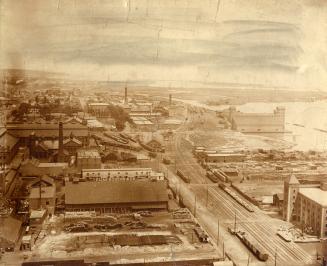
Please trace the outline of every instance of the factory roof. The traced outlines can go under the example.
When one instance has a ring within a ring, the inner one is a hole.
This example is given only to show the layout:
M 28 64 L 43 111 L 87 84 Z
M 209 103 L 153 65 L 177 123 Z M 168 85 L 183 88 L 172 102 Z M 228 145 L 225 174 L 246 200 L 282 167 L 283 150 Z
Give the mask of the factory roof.
M 173 119 L 168 119 L 164 121 L 164 124 L 176 125 L 180 125 L 182 122 L 181 120 Z
M 315 202 L 323 207 L 327 207 L 327 191 L 323 190 L 319 188 L 300 188 L 299 191 L 299 193 L 311 200 Z
M 109 106 L 110 104 L 109 103 L 99 102 L 93 102 L 95 103 L 90 103 L 87 105 L 92 106 Z
M 101 182 L 83 182 L 76 184 L 69 183 L 65 188 L 65 204 L 95 204 L 118 203 L 140 203 L 163 202 L 168 202 L 168 196 L 165 181 L 150 182 L 144 181 L 103 181 Z
M 2 238 L 8 241 L 13 243 L 17 241 L 19 236 L 19 233 L 21 228 L 22 222 L 19 220 L 10 216 L 9 217 L 3 218 L 2 228 L 1 229 L 3 230 L 0 230 L 0 238 Z
M 141 121 L 137 120 L 135 121 L 136 120 L 132 121 L 135 123 L 133 124 L 140 125 L 151 125 L 154 124 L 150 121 Z
M 240 154 L 233 153 L 229 154 L 225 153 L 207 153 L 206 156 L 209 157 L 226 157 L 241 156 L 245 156 L 245 155 L 240 153 Z
M 41 137 L 59 137 L 59 127 L 58 123 L 18 123 L 12 124 L 8 123 L 7 126 L 8 133 L 9 133 L 16 137 L 28 137 L 34 132 L 36 136 Z M 77 123 L 67 123 L 63 125 L 63 134 L 65 137 L 70 135 L 72 131 L 76 137 L 86 137 L 88 134 L 88 130 L 87 126 Z
M 150 168 L 113 168 L 103 169 L 97 168 L 99 169 L 82 169 L 82 172 L 103 172 L 120 171 L 122 172 L 127 171 L 152 171 L 152 169 Z
M 9 149 L 10 149 L 16 145 L 19 140 L 19 139 L 9 134 L 8 133 L 5 128 L 1 128 L 3 129 L 0 129 L 0 147 L 9 147 Z
M 94 149 L 86 150 L 88 149 L 81 149 L 83 150 L 78 150 L 77 153 L 77 157 L 80 158 L 100 158 L 100 155 L 98 151 Z
M 38 163 L 37 167 L 60 167 L 64 168 L 68 166 L 68 163 L 59 163 L 61 162 L 57 163 L 59 162 L 55 163 L 49 163 L 43 162 L 45 163 Z

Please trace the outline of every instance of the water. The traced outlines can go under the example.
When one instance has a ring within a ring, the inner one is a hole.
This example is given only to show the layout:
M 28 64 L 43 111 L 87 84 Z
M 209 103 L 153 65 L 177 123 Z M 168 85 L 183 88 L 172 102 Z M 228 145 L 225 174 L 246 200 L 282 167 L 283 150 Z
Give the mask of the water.
M 327 151 L 327 132 L 322 132 L 315 129 L 322 129 L 327 131 L 327 101 L 316 101 L 314 102 L 284 102 L 280 103 L 260 102 L 252 102 L 237 106 L 236 107 L 240 112 L 257 113 L 272 113 L 277 106 L 282 106 L 286 108 L 286 113 L 285 117 L 286 123 L 286 131 L 290 131 L 292 133 L 278 134 L 265 134 L 265 136 L 281 138 L 287 141 L 294 143 L 295 145 L 293 149 L 306 151 L 307 150 Z M 212 110 L 219 111 L 228 108 L 228 105 L 215 106 L 211 106 L 191 100 L 180 100 L 186 103 Z M 303 125 L 301 127 L 294 124 Z

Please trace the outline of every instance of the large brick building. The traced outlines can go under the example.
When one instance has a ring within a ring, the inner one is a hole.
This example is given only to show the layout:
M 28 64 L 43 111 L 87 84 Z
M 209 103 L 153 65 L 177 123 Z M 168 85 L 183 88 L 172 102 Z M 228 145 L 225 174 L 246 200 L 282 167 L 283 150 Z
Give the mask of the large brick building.
M 314 235 L 323 238 L 327 237 L 327 183 L 315 184 L 301 184 L 296 177 L 293 175 L 284 181 L 284 199 L 283 216 L 286 221 L 293 222 L 304 229 L 310 229 Z
M 235 130 L 246 133 L 280 133 L 285 132 L 285 107 L 277 107 L 273 113 L 246 113 L 238 112 L 234 107 L 230 107 L 228 117 L 230 121 L 233 130 Z

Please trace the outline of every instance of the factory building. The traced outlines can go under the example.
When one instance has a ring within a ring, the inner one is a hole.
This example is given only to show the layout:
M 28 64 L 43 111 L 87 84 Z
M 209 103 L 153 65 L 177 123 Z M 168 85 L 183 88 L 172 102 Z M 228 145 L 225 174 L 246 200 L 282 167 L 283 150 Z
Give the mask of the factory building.
M 231 124 L 232 129 L 238 131 L 246 133 L 280 133 L 285 132 L 285 107 L 277 107 L 273 113 L 244 113 L 237 111 L 235 107 L 230 107 L 229 109 L 228 118 Z
M 97 117 L 108 117 L 110 113 L 109 108 L 107 108 L 111 105 L 108 103 L 100 102 L 97 102 L 93 103 L 89 103 L 88 106 L 88 112 Z
M 1 128 L 0 131 L 0 168 L 3 168 L 10 163 L 16 154 L 17 154 L 19 146 L 19 139 L 9 134 L 5 128 Z
M 168 200 L 167 185 L 165 181 L 152 182 L 142 181 L 105 181 L 103 182 L 90 182 L 68 183 L 65 187 L 65 207 L 66 211 L 94 211 L 102 213 L 121 212 L 129 212 L 137 210 L 168 210 Z
M 80 169 L 94 169 L 101 168 L 101 157 L 99 153 L 96 149 L 81 149 L 77 151 L 77 167 Z
M 284 220 L 296 223 L 298 225 L 304 230 L 309 229 L 315 235 L 321 238 L 327 238 L 327 183 L 315 184 L 301 184 L 296 177 L 293 175 L 284 181 L 284 201 L 283 214 Z
M 45 123 L 9 123 L 6 125 L 8 133 L 13 136 L 20 139 L 21 143 L 27 146 L 29 143 L 30 136 L 34 135 L 36 140 L 50 140 L 59 139 L 58 123 L 52 123 Z M 79 139 L 85 146 L 88 142 L 88 126 L 78 123 L 65 123 L 63 126 L 63 138 L 69 138 L 72 133 L 75 138 Z
M 153 172 L 151 168 L 120 168 L 116 169 L 83 169 L 82 172 L 82 180 L 99 181 L 106 181 L 129 180 L 138 180 L 142 179 L 149 180 L 155 179 L 153 180 L 163 180 L 164 178 L 163 173 L 162 175 L 158 175 L 158 173 Z
M 210 163 L 215 163 L 232 162 L 243 162 L 245 158 L 245 155 L 243 154 L 229 154 L 219 153 L 213 152 L 215 153 L 206 153 L 204 154 L 204 158 L 205 162 Z

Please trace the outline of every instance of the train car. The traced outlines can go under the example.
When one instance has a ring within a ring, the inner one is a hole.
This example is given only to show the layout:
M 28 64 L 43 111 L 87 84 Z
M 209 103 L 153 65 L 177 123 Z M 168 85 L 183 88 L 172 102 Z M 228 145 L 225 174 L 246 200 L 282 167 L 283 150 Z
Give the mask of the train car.
M 241 231 L 236 233 L 237 235 L 240 239 L 251 252 L 261 261 L 267 261 L 269 257 L 270 256 L 266 253 L 256 244 L 248 237 L 247 237 L 245 232 L 241 232 Z
M 254 212 L 254 209 L 246 202 L 233 191 L 226 186 L 225 184 L 221 183 L 220 182 L 219 187 L 223 190 L 230 196 L 238 203 L 242 206 L 247 210 L 250 212 Z
M 210 171 L 208 171 L 207 170 L 206 175 L 212 182 L 217 183 L 218 182 L 218 178 Z
M 177 175 L 186 183 L 190 183 L 190 178 L 185 175 L 184 173 L 179 170 L 177 170 Z

